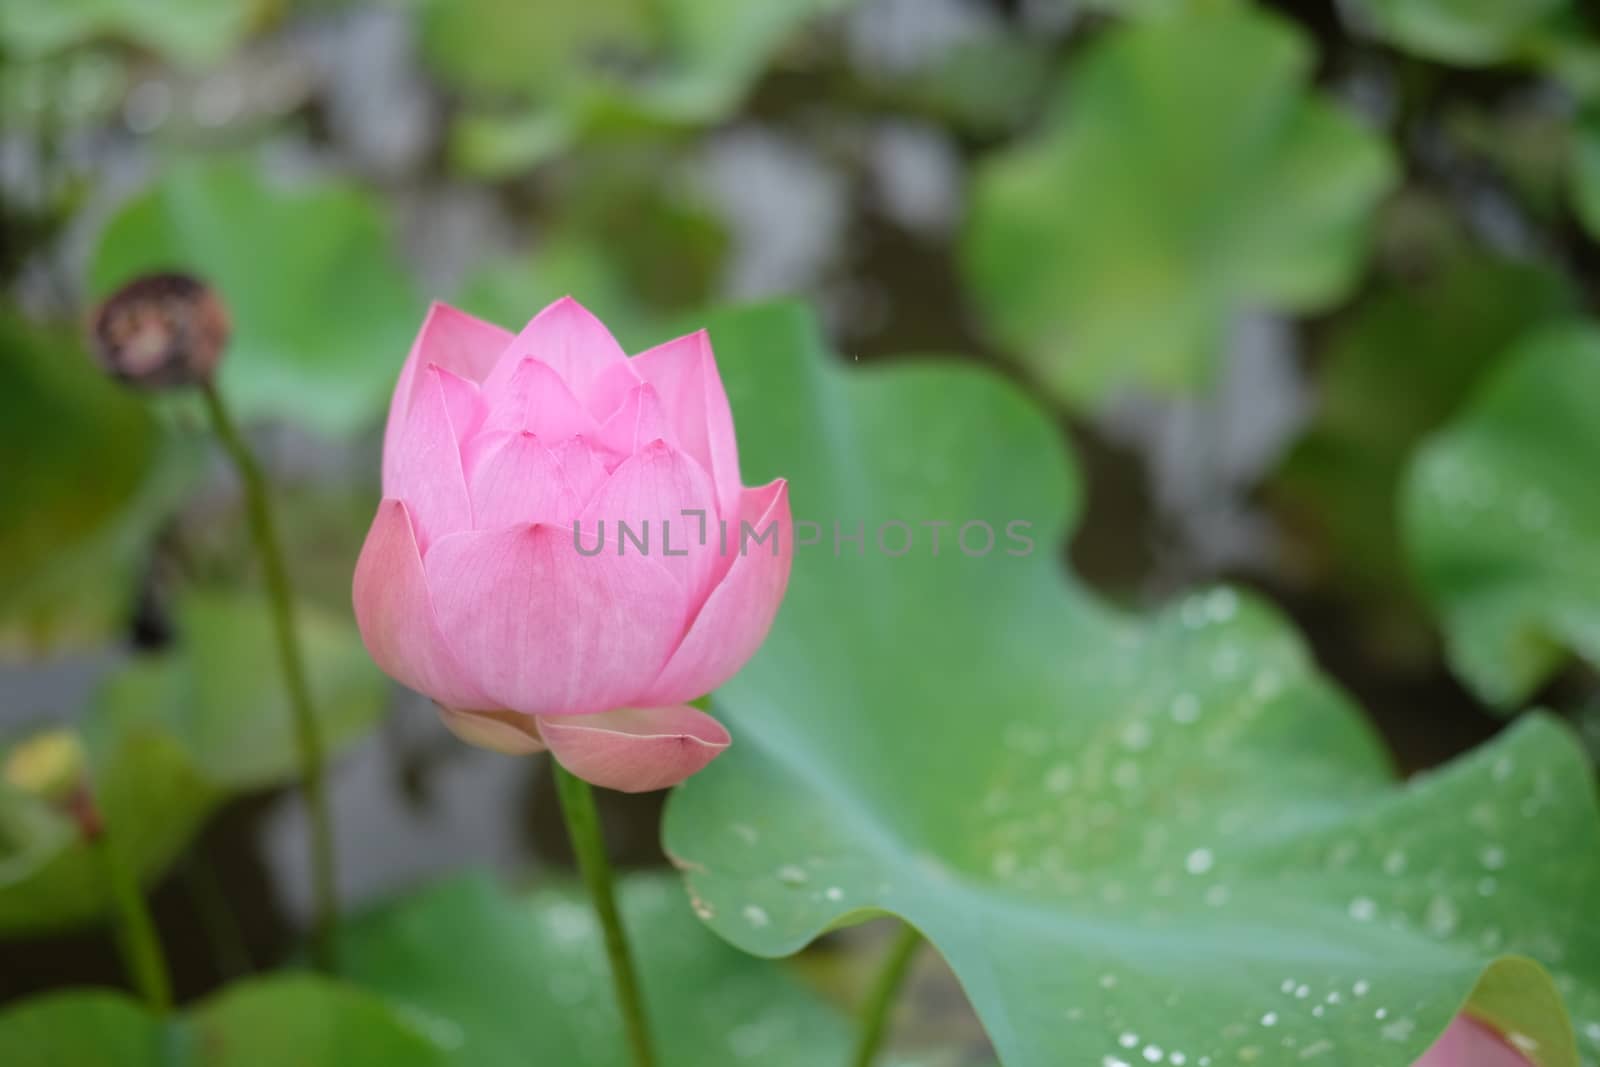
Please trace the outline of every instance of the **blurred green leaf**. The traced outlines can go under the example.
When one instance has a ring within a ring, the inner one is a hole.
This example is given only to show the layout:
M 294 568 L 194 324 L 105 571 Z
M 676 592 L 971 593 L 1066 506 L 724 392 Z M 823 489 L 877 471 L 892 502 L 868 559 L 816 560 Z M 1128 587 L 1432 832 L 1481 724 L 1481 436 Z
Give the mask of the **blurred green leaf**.
M 958 41 L 910 71 L 863 69 L 859 74 L 884 102 L 886 110 L 918 113 L 957 128 L 982 133 L 1006 132 L 1014 128 L 1049 89 L 1056 62 L 1052 42 L 1024 32 L 993 32 Z
M 599 931 L 588 898 L 575 887 L 543 888 L 520 901 L 501 890 L 486 876 L 468 876 L 441 883 L 349 923 L 340 946 L 341 968 L 348 977 L 404 1007 L 433 1033 L 451 1035 L 452 1061 L 466 1067 L 518 1067 L 530 1063 L 580 1067 L 620 1067 L 628 1061 Z M 852 1028 L 828 1006 L 778 969 L 722 945 L 696 922 L 675 878 L 639 875 L 621 884 L 621 905 L 639 963 L 647 1004 L 664 1064 L 707 1067 L 748 1063 L 785 1067 L 846 1062 Z
M 1535 39 L 1539 30 L 1548 26 L 1569 7 L 1569 0 L 1355 0 L 1356 6 L 1380 35 L 1403 50 L 1433 59 L 1466 65 L 1482 65 L 1519 57 Z
M 127 867 L 149 884 L 174 861 L 220 799 L 218 791 L 199 774 L 180 742 L 152 722 L 94 723 L 88 743 L 90 773 L 95 784 L 95 801 L 107 827 L 109 844 Z M 111 905 L 104 860 L 80 838 L 77 824 L 55 804 L 6 786 L 0 793 L 0 937 L 44 934 L 90 923 L 109 913 Z
M 178 269 L 194 273 L 214 284 L 230 308 L 234 333 L 219 376 L 222 389 L 241 418 L 289 420 L 330 435 L 359 433 L 378 422 L 424 309 L 400 266 L 378 202 L 362 187 L 332 179 L 280 187 L 244 160 L 178 162 L 165 171 L 150 188 L 124 205 L 103 231 L 90 271 L 92 288 L 102 294 L 143 272 Z
M 1571 150 L 1570 178 L 1576 210 L 1580 219 L 1594 239 L 1600 240 L 1600 107 L 1578 123 L 1574 129 Z
M 37 134 L 54 135 L 105 119 L 120 106 L 128 84 L 128 63 L 109 50 L 87 49 L 65 54 L 11 61 L 0 67 L 0 119 L 9 131 L 31 130 Z
M 180 645 L 170 654 L 136 660 L 111 677 L 96 696 L 81 723 L 98 807 L 104 814 L 112 843 L 144 884 L 152 883 L 176 857 L 213 810 L 231 795 L 293 781 L 299 766 L 266 603 L 252 598 L 192 595 L 179 610 Z M 12 788 L 0 793 L 0 936 L 72 927 L 99 918 L 109 906 L 101 867 L 67 815 L 47 801 Z M 388 686 L 367 655 L 353 626 L 303 609 L 299 622 L 310 682 L 330 754 L 350 743 L 375 725 L 384 709 Z
M 294 779 L 299 767 L 290 706 L 283 684 L 271 616 L 264 601 L 235 595 L 193 594 L 182 603 L 176 619 L 183 645 L 178 655 L 138 660 L 109 680 L 97 701 L 96 714 L 103 719 L 155 723 L 183 745 L 199 773 L 229 792 L 257 789 Z M 332 753 L 362 736 L 376 724 L 386 707 L 389 685 L 366 652 L 351 618 L 335 618 L 302 607 L 298 616 L 299 638 L 326 745 Z
M 1092 402 L 1121 387 L 1193 388 L 1208 379 L 1235 316 L 1251 309 L 1302 310 L 1324 306 L 1347 291 L 1365 251 L 1369 215 L 1394 176 L 1384 144 L 1344 111 L 1305 91 L 1314 56 L 1307 38 L 1275 16 L 1244 10 L 1188 14 L 1113 29 L 1082 53 L 1053 116 L 1037 138 L 986 162 L 980 169 L 965 256 L 971 286 L 996 338 L 1018 351 L 1051 388 L 1073 402 Z
M 0 7 L 0 48 L 24 57 L 39 56 L 103 38 L 125 41 L 150 50 L 175 63 L 195 68 L 216 64 L 244 39 L 262 4 L 259 0 L 9 0 Z
M 541 162 L 583 135 L 607 130 L 708 123 L 726 116 L 735 108 L 787 38 L 806 20 L 847 6 L 853 0 L 599 0 L 581 6 L 535 5 L 512 0 L 430 0 L 425 9 L 422 32 L 425 57 L 440 76 L 477 102 L 455 147 L 459 161 L 480 173 L 506 173 Z
M 1504 350 L 1531 326 L 1569 311 L 1575 305 L 1572 291 L 1562 276 L 1542 267 L 1469 254 L 1453 258 L 1421 280 L 1397 284 L 1367 299 L 1330 341 L 1320 384 L 1316 419 L 1283 468 L 1278 484 L 1297 514 L 1315 525 L 1326 543 L 1327 564 L 1338 574 L 1337 587 L 1346 593 L 1403 599 L 1410 587 L 1398 529 L 1399 490 L 1405 465 L 1421 440 L 1452 416 Z
M 0 467 L 5 473 L 0 482 L 0 647 L 34 653 L 70 640 L 98 640 L 125 624 L 156 528 L 173 512 L 194 468 L 192 452 L 166 434 L 138 397 L 105 378 L 70 334 L 29 324 L 8 313 L 0 312 Z
M 465 310 L 516 329 L 545 304 L 566 294 L 578 294 L 606 323 L 628 351 L 637 352 L 667 339 L 684 314 L 707 305 L 721 270 L 728 237 L 719 221 L 698 201 L 682 193 L 672 174 L 645 170 L 635 154 L 589 152 L 584 167 L 550 213 L 552 221 L 530 253 L 521 258 L 487 262 L 469 274 L 458 300 Z
M 437 1067 L 446 1061 L 442 1050 L 414 1023 L 372 995 L 319 977 L 277 976 L 233 985 L 175 1020 L 162 1020 L 124 994 L 96 990 L 47 994 L 10 1006 L 0 1017 L 0 1061 L 11 1067 L 285 1067 Z
M 664 337 L 658 330 L 659 320 L 655 320 L 628 285 L 615 261 L 588 240 L 545 240 L 531 256 L 485 263 L 469 275 L 457 301 L 462 309 L 515 330 L 546 304 L 567 294 L 580 294 L 585 306 L 597 314 L 628 351 L 635 352 Z
M 1568 650 L 1600 666 L 1600 498 L 1594 477 L 1600 468 L 1600 423 L 1593 404 L 1600 391 L 1600 329 L 1588 324 L 1547 328 L 1517 344 L 1460 417 L 1423 447 L 1409 471 L 1405 494 L 1405 538 L 1417 579 L 1442 618 L 1452 668 L 1485 700 L 1509 711 L 1530 696 L 1559 666 Z
M 735 739 L 730 750 L 670 796 L 663 837 L 706 921 L 730 942 L 761 956 L 791 954 L 827 929 L 889 912 L 917 926 L 947 959 L 1009 1067 L 1135 1062 L 1178 1051 L 1192 1064 L 1295 1061 L 1320 1055 L 1348 1064 L 1410 1064 L 1445 1026 L 1482 976 L 1524 954 L 1549 967 L 1578 1020 L 1600 1022 L 1600 933 L 1590 920 L 1600 865 L 1600 826 L 1591 767 L 1566 731 L 1542 716 L 1442 771 L 1398 788 L 1379 742 L 1276 615 L 1224 588 L 1193 596 L 1148 621 L 1115 614 L 1060 571 L 1057 552 L 1080 491 L 1054 425 L 1003 381 L 969 366 L 931 365 L 849 372 L 830 362 L 803 314 L 761 308 L 713 320 L 712 334 L 740 433 L 741 468 L 752 482 L 787 475 L 796 516 L 824 521 L 822 545 L 798 549 L 787 599 L 763 650 L 714 698 Z M 1540 1067 L 1572 1067 L 1572 1037 L 1552 983 L 1535 968 L 1509 1022 L 1528 1034 L 1561 1035 L 1535 1054 Z M 886 560 L 870 547 L 882 522 L 988 522 L 998 535 L 991 553 L 973 531 L 964 552 L 950 527 L 937 557 L 922 527 L 912 553 Z M 864 522 L 867 549 L 834 548 L 834 520 L 848 533 Z M 1022 520 L 1037 550 L 1024 553 L 1002 531 Z

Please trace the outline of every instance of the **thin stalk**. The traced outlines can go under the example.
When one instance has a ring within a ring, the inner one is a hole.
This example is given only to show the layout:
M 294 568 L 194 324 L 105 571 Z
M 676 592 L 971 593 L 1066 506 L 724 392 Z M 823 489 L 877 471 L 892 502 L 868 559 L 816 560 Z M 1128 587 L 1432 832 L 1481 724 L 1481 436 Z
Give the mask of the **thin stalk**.
M 334 939 L 338 921 L 334 846 L 326 786 L 323 745 L 309 690 L 294 622 L 292 593 L 264 473 L 234 423 L 213 381 L 201 385 L 215 432 L 237 470 L 243 486 L 250 526 L 268 588 L 281 667 L 289 694 L 299 759 L 301 783 L 311 826 L 310 840 L 314 911 L 311 944 L 312 959 L 320 970 L 331 973 L 335 969 Z
M 148 1005 L 158 1013 L 166 1014 L 172 1009 L 172 995 L 168 967 L 156 928 L 141 888 L 122 861 L 108 835 L 103 832 L 90 839 L 90 846 L 98 856 L 111 898 L 115 916 L 115 939 L 132 984 Z
M 919 932 L 907 923 L 903 925 L 888 950 L 862 1011 L 857 1043 L 851 1062 L 852 1067 L 871 1067 L 887 1035 L 891 1012 L 913 959 L 923 940 Z
M 616 902 L 611 871 L 607 858 L 592 788 L 551 759 L 558 796 L 578 864 L 602 927 L 619 1010 L 623 1020 L 635 1067 L 654 1067 L 656 1062 L 633 960 Z
M 195 855 L 189 858 L 183 869 L 188 894 L 195 907 L 219 972 L 224 979 L 230 980 L 250 973 L 255 968 L 240 922 L 229 903 L 215 869 L 203 856 Z

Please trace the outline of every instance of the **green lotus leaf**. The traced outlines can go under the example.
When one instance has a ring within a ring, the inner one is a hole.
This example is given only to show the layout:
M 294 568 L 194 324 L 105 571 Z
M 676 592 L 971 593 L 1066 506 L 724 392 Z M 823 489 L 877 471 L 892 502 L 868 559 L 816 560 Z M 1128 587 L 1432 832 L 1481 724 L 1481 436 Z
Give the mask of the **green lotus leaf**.
M 1356 8 L 1382 37 L 1404 50 L 1433 59 L 1465 65 L 1485 65 L 1525 56 L 1540 34 L 1571 8 L 1570 0 L 1357 0 Z
M 110 842 L 142 883 L 150 884 L 171 864 L 213 811 L 229 796 L 294 781 L 298 772 L 297 750 L 266 603 L 246 597 L 195 593 L 181 603 L 177 615 L 180 643 L 173 652 L 135 660 L 111 676 L 94 698 L 79 724 L 98 807 L 104 814 Z M 70 928 L 105 916 L 110 904 L 102 862 L 81 839 L 73 822 L 52 799 L 12 787 L 0 791 L 0 936 Z M 306 665 L 326 745 L 334 753 L 375 726 L 385 706 L 388 685 L 369 659 L 352 624 L 303 610 L 300 622 Z
M 8 1007 L 0 1016 L 0 1061 L 11 1067 L 283 1067 L 440 1067 L 447 1061 L 441 1048 L 412 1019 L 368 993 L 318 977 L 286 975 L 248 981 L 226 989 L 177 1018 L 164 1021 L 124 994 L 102 991 L 74 991 L 41 995 Z
M 1483 1014 L 1533 1044 L 1539 1067 L 1580 1063 L 1562 1001 L 1580 1023 L 1589 1064 L 1600 1048 L 1600 933 L 1590 919 L 1600 872 L 1600 823 L 1590 763 L 1559 724 L 1534 716 L 1485 749 L 1402 786 L 1361 714 L 1316 671 L 1299 639 L 1270 611 L 1228 588 L 1199 593 L 1146 620 L 1114 612 L 1063 572 L 1056 551 L 1077 508 L 1078 484 L 1054 426 L 1010 386 L 972 366 L 907 364 L 848 372 L 827 357 L 809 320 L 790 309 L 757 309 L 713 320 L 712 337 L 736 413 L 745 478 L 788 477 L 797 525 L 797 556 L 787 599 L 765 647 L 714 699 L 735 740 L 730 750 L 672 794 L 663 835 L 702 919 L 733 944 L 764 957 L 791 954 L 828 929 L 888 912 L 917 927 L 951 965 L 1007 1067 L 1158 1062 L 1410 1065 L 1480 987 Z M 918 542 L 905 555 L 885 555 L 904 540 L 892 522 L 913 523 Z M 821 544 L 800 547 L 803 520 L 826 524 Z M 924 522 L 952 522 L 936 556 Z M 987 553 L 979 525 L 998 532 Z
M 1394 177 L 1385 144 L 1343 110 L 1306 89 L 1315 55 L 1307 37 L 1277 17 L 1232 7 L 1130 24 L 1110 30 L 1082 53 L 1039 135 L 981 164 L 963 258 L 976 301 L 997 341 L 1019 353 L 1047 386 L 1074 403 L 1089 404 L 1130 385 L 1184 391 L 1208 381 L 1236 316 L 1254 310 L 1299 311 L 1322 307 L 1346 293 L 1363 259 L 1371 211 Z
M 351 923 L 339 945 L 342 973 L 403 1007 L 443 1039 L 461 1067 L 515 1067 L 532 1062 L 575 1067 L 620 1067 L 629 1061 L 598 928 L 588 899 L 576 885 L 544 887 L 525 897 L 513 896 L 482 875 L 460 876 L 394 901 Z M 659 1050 L 666 1067 L 726 1067 L 753 1062 L 774 1067 L 801 1067 L 845 1061 L 852 1041 L 852 1024 L 786 972 L 733 950 L 702 929 L 671 876 L 639 875 L 622 881 L 620 903 L 641 970 L 641 981 Z
M 1404 500 L 1406 543 L 1418 581 L 1443 620 L 1452 668 L 1486 700 L 1505 709 L 1514 709 L 1548 679 L 1569 652 L 1600 665 L 1600 496 L 1595 493 L 1594 473 L 1600 463 L 1600 429 L 1592 405 L 1600 387 L 1600 330 L 1589 323 L 1546 327 L 1514 346 L 1462 415 L 1427 443 L 1410 469 Z

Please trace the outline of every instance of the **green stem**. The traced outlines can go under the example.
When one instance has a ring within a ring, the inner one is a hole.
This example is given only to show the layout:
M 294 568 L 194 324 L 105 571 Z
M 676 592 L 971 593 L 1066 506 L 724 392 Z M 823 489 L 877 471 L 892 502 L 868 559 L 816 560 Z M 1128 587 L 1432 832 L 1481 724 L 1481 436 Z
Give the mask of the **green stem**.
M 909 924 L 903 924 L 895 940 L 889 948 L 862 1011 L 857 1044 L 851 1061 L 852 1067 L 870 1067 L 881 1047 L 887 1034 L 890 1013 L 916 952 L 923 942 L 921 934 Z
M 653 1067 L 656 1062 L 634 965 L 616 903 L 610 866 L 607 859 L 592 788 L 552 759 L 557 792 L 577 861 L 602 927 L 619 1009 L 624 1022 L 635 1067 Z
M 267 582 L 281 667 L 289 694 L 300 763 L 301 783 L 311 824 L 310 838 L 314 909 L 311 949 L 314 962 L 324 972 L 334 971 L 334 937 L 338 920 L 334 847 L 325 780 L 323 747 L 296 635 L 290 582 L 273 516 L 265 475 L 234 423 L 213 381 L 201 385 L 215 431 L 237 470 L 243 486 L 251 530 Z
M 140 887 L 118 855 L 108 833 L 103 831 L 90 840 L 90 846 L 99 857 L 116 916 L 115 939 L 132 983 L 140 995 L 153 1010 L 166 1015 L 172 1008 L 171 985 L 166 961 L 147 902 Z
M 238 918 L 229 904 L 215 870 L 203 856 L 193 854 L 184 865 L 184 874 L 189 896 L 194 905 L 219 972 L 226 981 L 251 973 L 254 968 L 247 942 Z

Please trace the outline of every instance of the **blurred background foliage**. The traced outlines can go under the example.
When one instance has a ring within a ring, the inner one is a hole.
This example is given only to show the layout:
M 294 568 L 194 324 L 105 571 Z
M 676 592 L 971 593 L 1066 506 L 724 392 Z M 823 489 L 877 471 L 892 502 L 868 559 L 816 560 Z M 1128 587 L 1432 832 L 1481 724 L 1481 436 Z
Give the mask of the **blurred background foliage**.
M 1299 623 L 1325 672 L 1359 698 L 1407 771 L 1431 767 L 1489 736 L 1519 707 L 1548 703 L 1600 748 L 1599 344 L 1591 324 L 1600 287 L 1600 8 L 1581 0 L 524 0 L 8 0 L 0 9 L 0 748 L 0 996 L 117 976 L 93 860 L 37 781 L 37 767 L 73 735 L 166 929 L 186 997 L 283 955 L 307 906 L 282 708 L 237 485 L 206 444 L 197 410 L 181 396 L 151 402 L 105 382 L 83 348 L 81 324 L 91 302 L 138 271 L 182 266 L 216 283 L 236 327 L 221 383 L 274 471 L 327 730 L 348 752 L 335 779 L 347 896 L 354 901 L 469 862 L 521 871 L 563 859 L 541 771 L 446 743 L 422 700 L 392 692 L 367 661 L 350 619 L 348 577 L 377 496 L 378 431 L 396 370 L 431 297 L 513 326 L 556 295 L 575 293 L 634 351 L 700 321 L 712 306 L 785 294 L 806 299 L 847 361 L 924 356 L 987 364 L 1033 393 L 1082 457 L 1085 505 L 1068 552 L 1077 574 L 1115 604 L 1152 608 L 1200 581 L 1251 584 Z M 770 991 L 732 956 L 704 964 L 727 988 L 825 1013 L 859 987 L 859 939 L 830 942 Z M 318 991 L 268 982 L 206 1001 L 176 1027 L 271 1029 Z M 978 1031 L 948 1023 L 959 996 L 933 962 L 913 1004 L 933 1062 L 982 1062 Z M 527 927 L 526 909 L 469 880 L 408 905 L 465 922 Z M 658 799 L 610 798 L 614 841 L 632 863 L 656 865 Z M 416 1010 L 373 1024 L 374 1056 L 399 1056 L 438 990 L 424 965 L 396 997 Z M 351 932 L 354 957 L 381 973 L 403 908 Z M 121 1005 L 87 1004 L 112 1041 L 140 1042 L 151 1021 Z M 553 953 L 563 936 L 481 928 L 462 937 L 527 938 Z M 729 1039 L 762 1050 L 788 1040 L 777 1031 Z M 661 882 L 642 876 L 637 906 L 652 907 Z M 581 1030 L 557 1030 L 551 1050 L 581 1045 Z M 388 1012 L 362 999 L 326 1011 Z

